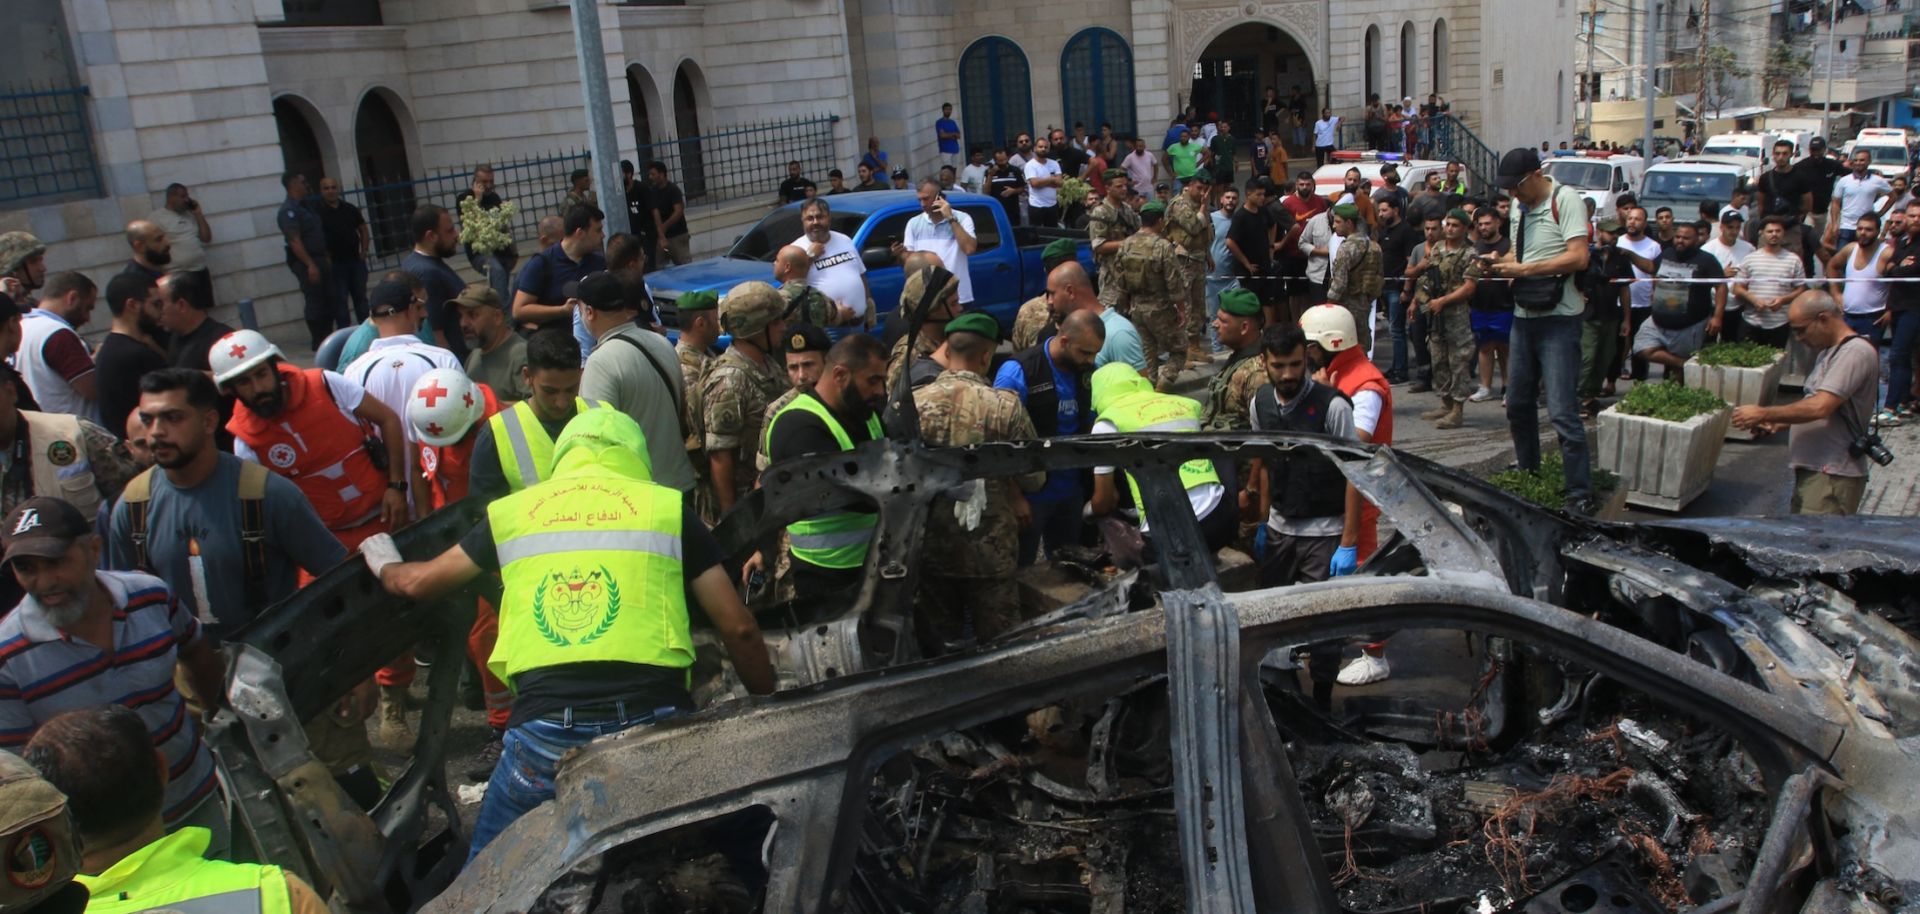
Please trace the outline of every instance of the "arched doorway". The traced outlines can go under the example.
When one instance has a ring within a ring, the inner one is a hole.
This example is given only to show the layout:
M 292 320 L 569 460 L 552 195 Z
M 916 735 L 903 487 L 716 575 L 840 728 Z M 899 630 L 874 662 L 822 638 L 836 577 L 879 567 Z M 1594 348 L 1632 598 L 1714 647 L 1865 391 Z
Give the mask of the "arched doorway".
M 1064 127 L 1083 122 L 1091 135 L 1098 135 L 1101 123 L 1110 124 L 1115 136 L 1124 138 L 1136 135 L 1133 57 L 1130 47 L 1117 33 L 1105 28 L 1089 28 L 1080 32 L 1067 42 L 1061 58 L 1061 81 L 1063 88 Z
M 1451 89 L 1447 77 L 1450 61 L 1450 43 L 1447 23 L 1443 18 L 1435 21 L 1433 28 L 1431 56 L 1432 81 L 1430 91 L 1444 95 Z
M 1283 101 L 1295 87 L 1308 99 L 1306 115 L 1310 121 L 1317 112 L 1318 104 L 1314 102 L 1315 81 L 1310 58 L 1295 36 L 1280 27 L 1255 21 L 1234 26 L 1213 39 L 1193 65 L 1189 103 L 1204 113 L 1216 113 L 1234 123 L 1236 134 L 1251 137 L 1253 127 L 1259 123 L 1259 103 L 1265 87 L 1273 86 Z
M 1369 25 L 1364 34 L 1364 98 L 1371 99 L 1381 91 L 1381 33 L 1378 25 Z
M 654 148 L 655 131 L 651 115 L 654 106 L 657 102 L 656 92 L 651 76 L 641 64 L 633 64 L 628 67 L 626 73 L 635 144 L 637 152 L 636 169 L 641 180 L 645 179 L 644 171 L 648 163 L 660 157 Z
M 365 214 L 374 247 L 383 255 L 408 250 L 413 246 L 406 224 L 415 204 L 406 135 L 393 103 L 384 89 L 373 89 L 364 96 L 356 114 L 354 134 L 356 159 L 360 166 L 362 187 L 366 189 Z
M 685 199 L 691 200 L 705 196 L 707 188 L 704 160 L 700 144 L 701 129 L 695 83 L 697 75 L 691 62 L 683 62 L 676 72 L 673 104 L 682 176 L 681 186 Z
M 1416 76 L 1417 34 L 1414 25 L 1410 21 L 1404 23 L 1400 31 L 1399 65 L 1399 87 L 1401 96 L 1418 98 L 1415 82 Z
M 320 139 L 327 131 L 317 112 L 303 100 L 290 96 L 281 96 L 272 100 L 272 108 L 282 154 L 284 171 L 302 173 L 317 190 L 318 180 L 327 174 L 327 156 Z
M 988 36 L 975 42 L 963 52 L 959 65 L 963 140 L 967 149 L 980 148 L 990 151 L 999 146 L 1010 146 L 1017 133 L 1033 131 L 1033 120 L 1029 65 L 1026 56 L 1014 42 L 1004 37 Z

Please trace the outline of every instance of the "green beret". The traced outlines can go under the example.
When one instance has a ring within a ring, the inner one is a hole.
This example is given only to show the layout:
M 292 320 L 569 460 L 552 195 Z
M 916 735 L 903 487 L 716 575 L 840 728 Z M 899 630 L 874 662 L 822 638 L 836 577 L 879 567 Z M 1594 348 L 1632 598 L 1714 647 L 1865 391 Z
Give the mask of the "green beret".
M 996 342 L 1000 339 L 998 322 L 989 314 L 975 311 L 963 314 L 949 321 L 945 326 L 945 332 L 950 335 L 961 332 L 972 333 Z
M 700 311 L 717 309 L 719 301 L 717 295 L 710 291 L 693 291 L 680 296 L 675 303 L 677 311 Z
M 1235 287 L 1221 292 L 1218 298 L 1220 310 L 1239 317 L 1256 317 L 1264 313 L 1257 295 L 1248 289 Z
M 1128 177 L 1128 173 L 1120 168 L 1107 168 L 1103 173 L 1103 179 L 1109 181 L 1118 179 Z
M 1332 208 L 1332 215 L 1350 220 L 1359 220 L 1359 208 L 1354 204 L 1350 203 L 1343 203 Z
M 1076 240 L 1068 238 L 1059 238 L 1047 244 L 1042 252 L 1043 260 L 1062 259 L 1074 259 L 1076 255 Z
M 1145 203 L 1139 210 L 1140 215 L 1164 215 L 1167 209 L 1166 205 L 1156 200 Z
M 1469 213 L 1463 208 L 1456 207 L 1449 210 L 1446 214 L 1446 218 L 1452 218 L 1457 219 L 1464 224 L 1471 224 L 1473 220 Z

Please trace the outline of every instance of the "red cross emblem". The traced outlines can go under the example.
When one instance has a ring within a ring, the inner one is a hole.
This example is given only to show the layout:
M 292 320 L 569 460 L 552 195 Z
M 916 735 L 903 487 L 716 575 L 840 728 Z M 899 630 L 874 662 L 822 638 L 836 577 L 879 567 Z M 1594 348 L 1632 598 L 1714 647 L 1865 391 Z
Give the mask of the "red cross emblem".
M 436 381 L 430 386 L 417 392 L 417 396 L 426 401 L 426 406 L 430 408 L 436 405 L 438 398 L 450 396 L 450 391 Z
M 463 393 L 463 401 L 465 406 L 469 408 L 473 407 L 474 403 L 474 399 L 471 390 L 467 392 Z
M 442 434 L 443 428 L 436 423 L 430 423 L 424 428 L 428 435 L 438 436 Z
M 230 349 L 230 357 L 237 359 L 244 358 L 247 351 L 247 347 L 236 343 Z

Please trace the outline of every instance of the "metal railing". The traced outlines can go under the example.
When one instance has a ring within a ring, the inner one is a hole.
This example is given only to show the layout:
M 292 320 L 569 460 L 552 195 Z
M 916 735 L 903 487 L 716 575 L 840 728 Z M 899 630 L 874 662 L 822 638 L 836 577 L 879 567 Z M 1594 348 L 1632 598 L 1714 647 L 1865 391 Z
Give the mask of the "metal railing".
M 837 115 L 742 126 L 699 136 L 658 141 L 640 148 L 635 159 L 639 180 L 645 180 L 648 162 L 663 162 L 670 180 L 679 185 L 689 206 L 763 197 L 771 201 L 790 161 L 801 161 L 805 173 L 824 183 L 826 171 L 835 166 L 833 130 Z M 371 234 L 370 274 L 395 268 L 413 246 L 408 222 L 417 206 L 432 202 L 458 215 L 457 198 L 472 186 L 473 166 L 439 171 L 418 180 L 345 190 L 342 197 L 359 207 Z M 539 219 L 559 214 L 571 187 L 571 172 L 591 165 L 588 151 L 575 149 L 536 157 L 491 160 L 497 195 L 516 206 L 511 235 L 522 243 L 536 238 Z M 625 206 L 621 191 L 596 188 L 600 207 Z
M 1461 161 L 1476 188 L 1489 186 L 1497 167 L 1499 154 L 1485 145 L 1456 115 L 1450 113 L 1427 119 L 1425 127 L 1415 132 L 1413 156 L 1419 158 Z M 1340 130 L 1341 149 L 1372 150 L 1374 145 L 1365 134 L 1365 124 L 1342 122 Z M 1382 151 L 1409 152 L 1402 148 L 1404 133 L 1389 130 L 1387 147 Z
M 30 84 L 0 89 L 0 207 L 13 208 L 101 196 L 101 181 L 87 111 L 88 87 Z

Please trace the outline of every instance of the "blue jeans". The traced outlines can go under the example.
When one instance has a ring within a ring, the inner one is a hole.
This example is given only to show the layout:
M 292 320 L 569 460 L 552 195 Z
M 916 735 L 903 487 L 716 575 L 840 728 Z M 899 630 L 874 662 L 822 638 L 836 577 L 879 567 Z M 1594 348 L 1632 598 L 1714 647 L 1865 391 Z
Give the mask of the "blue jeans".
M 1519 469 L 1536 471 L 1540 464 L 1539 422 L 1536 414 L 1538 390 L 1544 378 L 1549 416 L 1558 437 L 1565 466 L 1568 503 L 1592 499 L 1588 443 L 1579 412 L 1576 387 L 1580 370 L 1581 315 L 1518 318 L 1514 320 L 1510 341 L 1507 413 Z
M 334 261 L 333 267 L 336 301 L 336 313 L 342 313 L 350 302 L 353 322 L 357 323 L 367 320 L 370 308 L 368 297 L 368 270 L 365 260 L 357 258 L 349 261 Z
M 1387 374 L 1394 379 L 1404 377 L 1408 369 L 1408 333 L 1407 320 L 1402 295 L 1403 290 L 1390 283 L 1381 290 L 1381 298 L 1387 310 L 1392 348 L 1391 364 Z
M 1888 387 L 1885 400 L 1886 408 L 1893 409 L 1912 402 L 1913 361 L 1916 342 L 1920 342 L 1920 310 L 1893 311 L 1891 324 L 1890 369 L 1887 375 Z
M 602 736 L 678 715 L 679 709 L 668 707 L 633 714 L 618 720 L 600 720 L 567 724 L 548 718 L 535 718 L 505 731 L 502 755 L 489 781 L 481 809 L 474 823 L 467 862 L 523 815 L 555 796 L 555 776 L 561 756 Z

